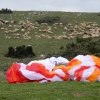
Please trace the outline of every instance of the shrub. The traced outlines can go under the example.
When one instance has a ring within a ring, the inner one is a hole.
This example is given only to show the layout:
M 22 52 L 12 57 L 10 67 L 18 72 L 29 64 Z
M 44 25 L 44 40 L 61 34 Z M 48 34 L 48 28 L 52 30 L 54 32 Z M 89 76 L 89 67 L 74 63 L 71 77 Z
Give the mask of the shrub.
M 60 17 L 59 16 L 49 17 L 51 16 L 47 16 L 41 19 L 36 20 L 36 22 L 40 23 L 38 24 L 45 23 L 52 24 L 56 22 L 60 21 Z
M 66 58 L 70 60 L 74 57 L 78 55 L 85 55 L 89 54 L 96 55 L 99 57 L 100 57 L 100 46 L 99 48 L 100 44 L 100 40 L 94 41 L 92 41 L 92 38 L 88 38 L 84 39 L 80 37 L 78 37 L 77 36 L 76 41 L 74 44 L 73 42 L 68 44 L 67 43 L 65 47 L 63 46 L 60 47 L 60 50 L 57 54 L 56 52 L 56 56 L 61 56 Z M 54 56 L 53 52 L 52 54 L 49 54 L 49 58 L 51 56 Z
M 8 49 L 8 53 L 4 55 L 7 57 L 14 57 L 15 51 L 15 49 L 13 47 L 9 47 Z
M 8 49 L 8 53 L 4 55 L 7 57 L 20 58 L 30 57 L 34 57 L 35 56 L 35 52 L 34 54 L 32 47 L 30 46 L 25 47 L 25 45 L 21 45 L 23 46 L 18 46 L 14 49 L 13 47 L 9 47 Z

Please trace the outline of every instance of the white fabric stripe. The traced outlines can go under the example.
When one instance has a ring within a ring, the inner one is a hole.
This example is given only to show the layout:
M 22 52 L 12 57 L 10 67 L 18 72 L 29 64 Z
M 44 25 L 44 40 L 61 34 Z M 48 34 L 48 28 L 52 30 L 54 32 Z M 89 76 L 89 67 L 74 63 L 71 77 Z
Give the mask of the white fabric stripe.
M 21 65 L 20 69 L 19 69 L 23 75 L 24 76 L 30 80 L 39 80 L 45 78 L 46 80 L 57 81 L 62 81 L 62 79 L 58 76 L 56 75 L 52 78 L 48 78 L 44 76 L 39 73 L 34 72 L 32 71 L 26 70 L 26 68 L 25 64 L 21 63 L 20 65 Z M 59 70 L 55 72 L 58 72 L 56 73 L 61 75 L 61 76 L 64 75 L 63 71 Z M 63 74 L 61 74 L 61 73 L 62 73 Z
M 77 65 L 75 66 L 68 71 L 69 75 L 74 76 L 75 71 L 80 68 L 81 68 L 81 65 Z
M 95 63 L 91 55 L 85 55 L 87 56 L 79 55 L 77 56 L 73 59 L 77 59 L 83 63 L 81 65 L 87 66 L 91 66 L 95 64 Z
M 83 71 L 82 78 L 86 78 L 90 76 L 94 71 L 96 68 L 94 67 L 90 67 L 90 68 Z
M 26 65 L 22 63 L 20 63 L 20 67 L 21 66 L 19 70 L 20 70 L 23 75 L 24 76 L 29 79 L 32 80 L 38 80 L 44 78 L 44 76 L 38 73 L 32 71 L 26 70 Z
M 65 73 L 60 69 L 58 69 L 53 72 L 55 72 L 59 75 L 63 77 L 65 76 Z

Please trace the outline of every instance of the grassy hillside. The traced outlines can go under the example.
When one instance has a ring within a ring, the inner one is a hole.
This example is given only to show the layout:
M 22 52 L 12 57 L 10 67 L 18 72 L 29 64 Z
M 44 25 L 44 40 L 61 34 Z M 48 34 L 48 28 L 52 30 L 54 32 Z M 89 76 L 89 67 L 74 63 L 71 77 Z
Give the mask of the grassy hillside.
M 27 63 L 32 60 L 36 59 L 40 59 L 44 58 L 40 54 L 44 54 L 46 55 L 50 53 L 59 52 L 61 46 L 66 46 L 67 43 L 71 42 L 75 42 L 76 37 L 79 36 L 85 38 L 89 37 L 93 37 L 93 40 L 96 40 L 100 38 L 99 36 L 100 30 L 99 31 L 100 23 L 100 14 L 98 13 L 90 13 L 70 12 L 54 12 L 48 11 L 50 12 L 44 11 L 14 11 L 13 13 L 9 14 L 0 14 L 0 100 L 96 100 L 94 99 L 99 100 L 100 96 L 99 82 L 88 83 L 73 81 L 65 82 L 55 82 L 39 84 L 40 83 L 34 83 L 12 84 L 14 85 L 9 84 L 5 78 L 5 72 L 8 68 L 13 62 L 20 62 Z M 8 47 L 12 46 L 14 47 L 19 46 L 22 45 L 26 45 L 24 46 L 30 45 L 33 47 L 33 51 L 37 54 L 35 58 L 27 58 L 23 59 L 9 58 L 4 57 L 8 50 Z M 55 17 L 56 16 L 60 17 L 60 21 L 52 23 L 53 24 L 39 24 L 35 21 L 42 19 L 47 16 L 51 17 Z
M 75 41 L 75 37 L 80 35 L 75 33 L 74 34 L 74 38 L 68 38 L 71 36 L 68 34 L 72 34 L 74 30 L 72 29 L 75 29 L 75 32 L 80 33 L 83 31 L 85 32 L 90 30 L 84 26 L 82 26 L 83 24 L 90 25 L 92 28 L 92 24 L 97 24 L 93 27 L 95 28 L 99 28 L 100 24 L 100 18 L 99 13 L 89 13 L 71 12 L 62 12 L 40 11 L 14 11 L 13 13 L 9 14 L 0 14 L 0 21 L 1 19 L 0 26 L 0 65 L 0 69 L 4 68 L 2 67 L 4 66 L 8 66 L 12 64 L 14 62 L 22 62 L 26 63 L 34 59 L 41 59 L 41 56 L 40 56 L 42 53 L 46 55 L 49 53 L 58 52 L 61 46 L 65 46 L 68 42 Z M 36 53 L 36 57 L 35 58 L 17 59 L 8 58 L 4 57 L 5 53 L 7 53 L 9 45 L 15 47 L 21 45 L 30 45 L 33 47 L 33 51 Z M 51 17 L 58 16 L 60 17 L 60 21 L 50 24 L 45 25 L 39 24 L 35 21 L 38 20 L 39 20 L 47 16 Z M 80 26 L 84 28 L 81 30 L 77 28 L 76 30 L 75 27 L 80 27 Z M 16 38 L 15 34 L 19 34 L 20 35 Z M 65 30 L 65 27 L 69 28 L 67 29 L 69 30 Z M 25 34 L 27 34 L 27 35 L 24 39 Z M 49 30 L 50 32 L 46 31 Z M 98 37 L 99 39 L 99 36 Z

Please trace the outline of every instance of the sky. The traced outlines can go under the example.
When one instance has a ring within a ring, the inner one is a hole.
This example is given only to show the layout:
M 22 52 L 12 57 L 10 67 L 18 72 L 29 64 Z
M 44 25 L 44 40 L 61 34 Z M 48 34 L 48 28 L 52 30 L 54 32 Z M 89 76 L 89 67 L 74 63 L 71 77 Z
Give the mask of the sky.
M 30 10 L 37 11 L 57 11 L 72 12 L 100 12 L 100 0 L 0 0 L 0 9 L 5 8 L 11 9 L 13 11 L 32 11 Z

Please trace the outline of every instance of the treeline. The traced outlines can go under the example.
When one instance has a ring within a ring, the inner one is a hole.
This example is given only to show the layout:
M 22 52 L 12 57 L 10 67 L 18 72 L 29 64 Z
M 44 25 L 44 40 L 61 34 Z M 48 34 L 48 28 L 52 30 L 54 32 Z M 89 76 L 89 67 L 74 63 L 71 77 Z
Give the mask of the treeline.
M 2 8 L 0 11 L 0 14 L 3 14 L 1 13 L 5 14 L 12 13 L 11 9 L 6 8 Z

